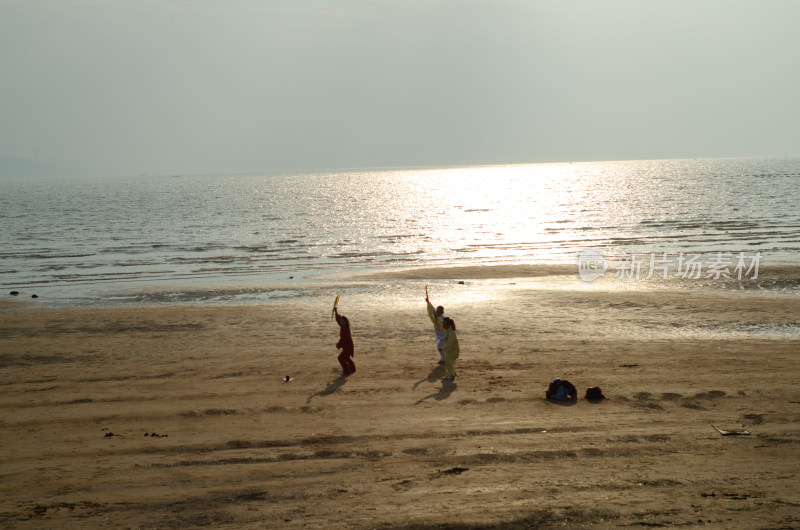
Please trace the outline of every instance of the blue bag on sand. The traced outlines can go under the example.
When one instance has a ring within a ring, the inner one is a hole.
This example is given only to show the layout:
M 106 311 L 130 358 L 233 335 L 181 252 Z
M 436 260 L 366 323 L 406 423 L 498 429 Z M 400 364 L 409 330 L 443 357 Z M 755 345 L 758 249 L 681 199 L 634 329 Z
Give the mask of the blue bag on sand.
M 568 381 L 555 378 L 550 384 L 546 393 L 546 398 L 558 400 L 577 399 L 577 391 L 574 385 Z

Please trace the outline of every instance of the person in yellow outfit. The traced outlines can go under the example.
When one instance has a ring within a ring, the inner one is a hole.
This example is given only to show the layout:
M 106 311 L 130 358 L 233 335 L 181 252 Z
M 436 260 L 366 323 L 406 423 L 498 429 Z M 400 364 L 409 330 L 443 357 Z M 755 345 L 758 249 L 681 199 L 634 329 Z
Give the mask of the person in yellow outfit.
M 429 299 L 426 287 L 426 299 L 428 316 L 436 328 L 436 329 L 445 333 L 443 352 L 444 354 L 444 362 L 447 374 L 444 380 L 449 381 L 453 381 L 456 375 L 454 367 L 454 361 L 458 358 L 460 352 L 455 323 L 450 317 L 444 317 L 440 323 L 434 308 Z

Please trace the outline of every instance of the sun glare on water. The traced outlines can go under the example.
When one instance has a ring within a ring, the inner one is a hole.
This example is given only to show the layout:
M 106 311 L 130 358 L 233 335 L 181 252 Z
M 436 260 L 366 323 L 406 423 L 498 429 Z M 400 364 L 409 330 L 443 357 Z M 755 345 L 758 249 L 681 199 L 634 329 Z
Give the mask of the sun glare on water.
M 468 168 L 436 169 L 397 172 L 392 178 L 392 185 L 399 188 L 394 200 L 405 203 L 393 205 L 398 210 L 417 213 L 418 227 L 431 237 L 428 252 L 451 254 L 455 248 L 466 258 L 482 260 L 544 260 L 557 258 L 566 259 L 562 241 L 573 238 L 583 224 L 589 222 L 594 211 L 587 206 L 576 209 L 576 205 L 588 205 L 591 194 L 590 177 L 597 174 L 591 168 L 576 164 L 553 164 L 549 165 L 499 166 Z

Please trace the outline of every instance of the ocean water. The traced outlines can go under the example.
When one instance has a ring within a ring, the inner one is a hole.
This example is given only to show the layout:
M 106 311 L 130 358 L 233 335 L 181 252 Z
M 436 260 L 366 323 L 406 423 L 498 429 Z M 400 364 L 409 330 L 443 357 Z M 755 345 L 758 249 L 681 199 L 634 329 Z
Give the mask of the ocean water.
M 730 254 L 751 260 L 758 254 L 761 263 L 800 264 L 800 158 L 633 161 L 440 168 L 385 169 L 201 176 L 145 176 L 136 178 L 0 180 L 0 282 L 4 291 L 15 290 L 65 305 L 186 300 L 186 293 L 219 293 L 221 286 L 240 300 L 262 300 L 296 291 L 296 285 L 309 285 L 322 276 L 421 266 L 512 263 L 571 264 L 585 249 L 595 249 L 613 260 L 633 256 L 668 256 Z

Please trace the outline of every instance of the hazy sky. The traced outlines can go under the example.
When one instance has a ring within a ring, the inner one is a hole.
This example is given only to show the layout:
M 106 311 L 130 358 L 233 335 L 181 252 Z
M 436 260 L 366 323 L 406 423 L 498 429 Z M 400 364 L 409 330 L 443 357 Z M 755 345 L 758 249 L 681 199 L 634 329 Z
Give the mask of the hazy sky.
M 206 173 L 311 168 L 480 164 L 645 158 L 800 155 L 800 0 L 731 0 L 440 0 L 288 0 L 284 1 L 0 0 L 0 154 L 98 168 L 119 173 Z

